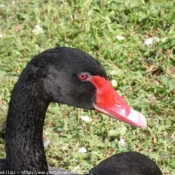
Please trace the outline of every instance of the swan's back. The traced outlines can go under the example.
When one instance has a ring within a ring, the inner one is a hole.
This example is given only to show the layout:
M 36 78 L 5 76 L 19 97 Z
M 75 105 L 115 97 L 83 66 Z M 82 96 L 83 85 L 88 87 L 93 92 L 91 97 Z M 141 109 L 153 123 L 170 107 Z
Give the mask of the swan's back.
M 125 153 L 120 153 L 106 159 L 98 164 L 98 165 L 91 169 L 89 175 L 162 175 L 162 173 L 156 163 L 146 156 L 137 152 L 123 152 Z

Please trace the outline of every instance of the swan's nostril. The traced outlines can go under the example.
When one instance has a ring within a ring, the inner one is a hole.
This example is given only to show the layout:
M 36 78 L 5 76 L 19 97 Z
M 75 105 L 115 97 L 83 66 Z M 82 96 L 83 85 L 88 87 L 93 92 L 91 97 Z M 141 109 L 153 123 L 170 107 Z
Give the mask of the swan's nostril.
M 119 108 L 122 108 L 123 110 L 123 106 L 120 104 L 115 105 Z

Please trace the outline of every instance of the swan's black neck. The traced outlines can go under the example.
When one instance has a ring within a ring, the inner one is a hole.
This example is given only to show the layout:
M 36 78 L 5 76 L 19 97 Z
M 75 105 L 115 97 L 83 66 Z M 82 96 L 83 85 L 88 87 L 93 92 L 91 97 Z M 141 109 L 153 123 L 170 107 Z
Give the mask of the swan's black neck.
M 33 80 L 32 81 L 26 81 L 21 77 L 18 81 L 13 90 L 9 106 L 9 109 L 7 117 L 6 136 L 6 151 L 7 157 L 8 169 L 17 173 L 15 174 L 20 174 L 24 171 L 43 171 L 48 172 L 47 163 L 42 140 L 43 127 L 44 123 L 45 115 L 49 102 L 45 101 L 43 96 L 41 87 L 37 87 L 38 83 Z M 36 90 L 40 88 L 41 93 Z
M 8 169 L 12 171 L 16 171 L 16 174 L 19 174 L 23 171 L 47 171 L 48 169 L 42 140 L 43 128 L 45 113 L 50 102 L 54 102 L 87 109 L 93 109 L 93 103 L 95 102 L 96 94 L 96 88 L 92 83 L 80 80 L 77 76 L 81 73 L 87 72 L 91 75 L 97 75 L 108 79 L 105 71 L 101 64 L 89 55 L 81 51 L 75 49 L 63 47 L 58 47 L 56 48 L 47 50 L 33 58 L 27 65 L 21 74 L 12 92 L 7 118 L 6 135 L 6 149 Z

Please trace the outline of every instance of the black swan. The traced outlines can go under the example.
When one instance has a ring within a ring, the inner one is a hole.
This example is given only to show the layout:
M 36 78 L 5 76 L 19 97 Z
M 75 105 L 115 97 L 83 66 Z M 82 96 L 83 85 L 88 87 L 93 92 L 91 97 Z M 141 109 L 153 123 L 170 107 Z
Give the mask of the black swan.
M 48 174 L 48 168 L 42 140 L 43 128 L 46 110 L 50 102 L 55 102 L 92 110 L 94 109 L 109 116 L 123 121 L 137 127 L 144 128 L 146 127 L 146 120 L 143 115 L 129 107 L 129 106 L 117 93 L 112 87 L 109 82 L 104 68 L 99 62 L 85 52 L 76 49 L 65 47 L 58 47 L 53 49 L 49 49 L 34 57 L 27 65 L 21 74 L 12 92 L 9 108 L 7 116 L 5 145 L 6 149 L 6 159 L 0 160 L 0 171 L 4 171 L 5 174 L 10 173 L 15 174 L 32 174 L 30 173 L 39 174 L 36 172 L 42 172 L 42 174 Z M 66 174 L 74 174 L 67 171 L 63 171 L 59 169 L 51 168 L 49 170 L 57 171 L 57 174 L 61 175 Z M 98 175 L 94 172 L 99 168 L 96 166 L 90 171 L 90 175 Z M 103 166 L 108 159 L 99 164 L 99 167 Z M 126 153 L 127 157 L 132 153 Z M 110 161 L 114 158 L 113 156 Z M 6 173 L 5 170 L 9 171 Z
M 163 175 L 161 171 L 154 161 L 153 163 L 151 159 L 144 155 L 137 152 L 123 152 L 110 157 L 106 159 L 101 162 L 96 166 L 90 170 L 90 172 L 86 175 Z

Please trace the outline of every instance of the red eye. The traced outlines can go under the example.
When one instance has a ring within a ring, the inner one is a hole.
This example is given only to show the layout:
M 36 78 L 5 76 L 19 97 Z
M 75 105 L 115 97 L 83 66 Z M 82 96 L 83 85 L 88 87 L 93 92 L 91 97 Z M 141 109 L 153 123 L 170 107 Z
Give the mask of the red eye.
M 83 81 L 84 80 L 85 80 L 90 76 L 86 73 L 81 73 L 78 75 L 78 79 Z

